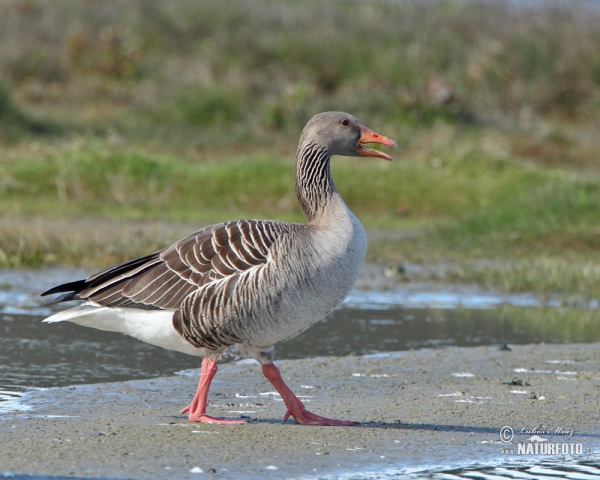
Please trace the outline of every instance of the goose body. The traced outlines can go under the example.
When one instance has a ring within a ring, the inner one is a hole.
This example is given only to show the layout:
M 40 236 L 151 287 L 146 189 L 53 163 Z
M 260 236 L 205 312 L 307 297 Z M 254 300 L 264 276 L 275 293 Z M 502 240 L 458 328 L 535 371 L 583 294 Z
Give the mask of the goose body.
M 299 423 L 345 425 L 353 423 L 320 417 L 308 412 L 283 381 L 273 363 L 274 345 L 295 337 L 335 309 L 350 292 L 364 259 L 367 243 L 365 230 L 334 187 L 329 168 L 331 155 L 391 157 L 362 145 L 372 142 L 395 146 L 395 142 L 379 135 L 363 126 L 352 116 L 339 112 L 328 112 L 314 116 L 303 131 L 298 148 L 295 176 L 298 200 L 307 218 L 306 224 L 253 220 L 240 220 L 206 227 L 164 249 L 147 256 L 111 267 L 85 279 L 58 286 L 42 294 L 64 293 L 54 301 L 85 300 L 83 304 L 47 318 L 45 322 L 70 321 L 84 326 L 123 333 L 154 345 L 204 358 L 200 384 L 193 403 L 182 412 L 189 412 L 190 420 L 220 423 L 241 423 L 235 420 L 216 419 L 205 414 L 207 391 L 216 370 L 216 362 L 225 355 L 250 356 L 261 362 L 264 375 L 278 389 L 288 408 L 284 421 L 291 415 Z
M 337 227 L 323 230 L 318 227 L 310 228 L 304 225 L 271 222 L 270 228 L 281 233 L 269 250 L 268 262 L 236 274 L 240 277 L 232 288 L 229 276 L 199 288 L 184 301 L 192 308 L 198 304 L 198 300 L 226 295 L 217 322 L 210 301 L 201 306 L 201 315 L 183 317 L 180 323 L 190 331 L 194 325 L 184 324 L 186 319 L 203 327 L 206 319 L 211 321 L 202 340 L 187 341 L 173 325 L 175 309 L 147 309 L 122 306 L 106 306 L 96 301 L 88 301 L 80 306 L 56 314 L 43 321 L 48 323 L 68 320 L 79 325 L 126 334 L 150 344 L 192 355 L 218 359 L 223 355 L 250 356 L 266 347 L 291 339 L 322 319 L 337 307 L 349 293 L 356 279 L 366 251 L 366 237 L 363 227 L 340 198 L 340 208 L 346 210 L 334 222 Z M 249 221 L 240 221 L 207 227 L 192 235 L 192 240 L 211 231 L 237 227 Z M 210 328 L 219 325 L 222 337 L 228 334 L 230 338 L 208 340 L 209 336 L 215 337 Z M 123 280 L 115 281 L 123 291 Z M 180 277 L 179 283 L 188 283 Z M 180 242 L 190 241 L 188 237 Z M 327 245 L 328 249 L 318 248 Z

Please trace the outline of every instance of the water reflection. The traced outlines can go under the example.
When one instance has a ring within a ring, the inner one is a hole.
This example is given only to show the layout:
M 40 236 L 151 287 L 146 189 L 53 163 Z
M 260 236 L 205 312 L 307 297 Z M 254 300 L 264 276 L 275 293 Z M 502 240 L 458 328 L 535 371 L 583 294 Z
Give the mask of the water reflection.
M 535 307 L 502 304 L 491 308 L 465 308 L 464 303 L 458 308 L 407 307 L 392 303 L 390 294 L 379 292 L 354 292 L 349 301 L 324 320 L 294 339 L 276 347 L 276 359 L 293 359 L 311 356 L 340 355 L 360 355 L 429 347 L 541 343 L 588 342 L 600 341 L 600 326 L 598 310 L 589 308 Z M 34 314 L 25 314 L 11 307 L 0 314 L 0 390 L 18 392 L 19 387 L 44 387 L 123 380 L 171 374 L 180 370 L 199 367 L 199 359 L 149 345 L 123 335 L 91 329 L 68 323 L 44 324 L 40 322 L 48 312 L 32 310 Z
M 551 299 L 542 301 L 532 294 L 496 294 L 468 287 L 443 287 L 428 285 L 407 284 L 392 291 L 353 291 L 345 303 L 325 320 L 317 324 L 298 337 L 276 347 L 276 359 L 293 359 L 311 356 L 342 355 L 360 355 L 429 347 L 491 345 L 539 343 L 591 342 L 600 341 L 600 324 L 595 303 L 566 307 Z M 45 307 L 38 295 L 43 289 L 69 279 L 85 277 L 85 273 L 77 270 L 51 269 L 42 272 L 1 270 L 0 288 L 0 410 L 28 387 L 47 387 L 154 377 L 200 366 L 199 359 L 149 345 L 123 335 L 91 329 L 68 323 L 42 324 L 42 319 L 66 306 Z
M 410 308 L 391 306 L 385 309 L 370 309 L 346 307 L 341 308 L 300 336 L 278 347 L 275 354 L 281 358 L 294 358 L 319 355 L 360 355 L 381 352 L 444 346 L 464 346 L 545 343 L 569 343 L 600 341 L 599 313 L 596 309 L 575 308 L 525 307 L 502 305 L 496 308 L 484 309 L 454 308 L 450 309 L 432 308 Z

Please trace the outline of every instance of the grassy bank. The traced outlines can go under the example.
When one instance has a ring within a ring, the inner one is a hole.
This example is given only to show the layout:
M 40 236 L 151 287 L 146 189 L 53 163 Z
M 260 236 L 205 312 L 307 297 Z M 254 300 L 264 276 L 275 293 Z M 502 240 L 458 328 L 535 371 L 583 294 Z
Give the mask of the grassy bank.
M 600 295 L 599 216 L 600 188 L 595 175 L 508 161 L 485 150 L 481 132 L 456 131 L 447 126 L 433 135 L 443 144 L 426 153 L 419 142 L 399 153 L 397 161 L 389 163 L 370 159 L 337 159 L 332 172 L 342 194 L 367 228 L 379 230 L 369 252 L 369 259 L 389 266 L 405 263 L 452 263 L 458 267 L 427 275 L 435 280 L 473 282 L 510 291 L 557 292 L 563 294 Z M 56 263 L 99 265 L 120 261 L 161 247 L 206 223 L 243 217 L 274 218 L 292 221 L 303 221 L 292 186 L 293 157 L 241 156 L 219 160 L 191 161 L 174 156 L 151 154 L 142 150 L 117 148 L 98 142 L 63 143 L 28 162 L 18 154 L 3 163 L 3 178 L 10 181 L 0 202 L 2 247 L 0 262 L 7 266 L 39 266 Z M 392 230 L 404 231 L 405 235 L 386 234 Z
M 454 265 L 426 275 L 446 281 L 477 282 L 487 287 L 600 298 L 600 196 L 599 177 L 600 61 L 595 45 L 600 43 L 599 15 L 576 2 L 568 9 L 552 4 L 535 8 L 510 8 L 500 2 L 300 2 L 159 1 L 55 2 L 12 0 L 0 4 L 0 265 L 38 267 L 54 263 L 104 265 L 149 252 L 207 223 L 244 217 L 302 221 L 292 185 L 293 157 L 299 132 L 310 115 L 326 109 L 348 110 L 374 129 L 397 140 L 400 146 L 391 163 L 368 159 L 337 159 L 333 166 L 334 180 L 350 206 L 368 228 L 377 230 L 367 258 L 399 268 L 405 262 Z
M 116 0 L 89 2 L 11 0 L 0 5 L 0 72 L 19 100 L 48 117 L 74 120 L 96 130 L 115 129 L 133 139 L 150 139 L 160 132 L 160 140 L 193 136 L 203 145 L 246 144 L 258 133 L 295 133 L 312 113 L 341 106 L 363 118 L 416 128 L 440 120 L 465 123 L 496 122 L 530 128 L 541 117 L 598 119 L 600 62 L 595 47 L 600 40 L 596 13 L 577 5 L 561 9 L 552 3 L 533 9 L 508 7 L 504 2 L 326 2 L 216 1 L 177 0 L 173 2 Z
M 293 183 L 295 138 L 291 139 L 287 154 L 278 157 L 269 152 L 248 154 L 211 155 L 198 159 L 191 159 L 170 154 L 154 153 L 142 148 L 88 139 L 29 145 L 30 149 L 15 149 L 1 162 L 6 185 L 0 201 L 0 212 L 4 214 L 56 216 L 93 214 L 125 218 L 211 221 L 243 215 L 270 216 L 299 221 L 302 216 L 296 201 Z M 454 220 L 506 201 L 513 195 L 526 195 L 541 184 L 559 184 L 569 188 L 570 181 L 559 173 L 508 162 L 494 151 L 486 152 L 484 132 L 463 130 L 446 125 L 423 131 L 394 154 L 397 161 L 389 162 L 371 159 L 343 158 L 333 160 L 332 172 L 338 187 L 353 210 L 365 218 L 366 226 L 395 228 Z

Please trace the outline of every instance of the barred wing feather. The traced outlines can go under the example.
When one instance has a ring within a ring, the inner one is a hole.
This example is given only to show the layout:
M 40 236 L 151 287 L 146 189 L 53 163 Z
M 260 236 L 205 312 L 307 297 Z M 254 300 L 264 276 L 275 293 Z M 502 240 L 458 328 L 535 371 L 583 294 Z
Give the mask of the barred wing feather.
M 104 306 L 144 309 L 179 309 L 190 294 L 211 283 L 240 273 L 267 263 L 270 249 L 280 235 L 288 233 L 293 225 L 274 221 L 241 220 L 206 227 L 164 249 L 147 256 L 117 265 L 82 280 L 62 285 L 47 291 L 43 295 L 70 291 L 53 302 L 87 299 Z

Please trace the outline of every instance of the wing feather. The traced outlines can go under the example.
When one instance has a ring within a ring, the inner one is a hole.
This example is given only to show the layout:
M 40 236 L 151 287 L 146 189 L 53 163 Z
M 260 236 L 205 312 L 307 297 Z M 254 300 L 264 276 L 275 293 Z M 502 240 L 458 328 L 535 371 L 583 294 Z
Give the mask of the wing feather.
M 146 309 L 179 309 L 189 295 L 202 289 L 202 301 L 217 309 L 219 304 L 215 289 L 206 287 L 212 283 L 227 278 L 225 296 L 229 295 L 237 283 L 239 273 L 258 268 L 268 262 L 270 249 L 278 238 L 297 226 L 280 222 L 241 220 L 233 222 L 206 227 L 164 249 L 149 255 L 113 266 L 82 280 L 54 287 L 41 295 L 48 295 L 52 293 L 71 292 L 60 297 L 55 301 L 81 300 L 88 299 L 104 306 Z

